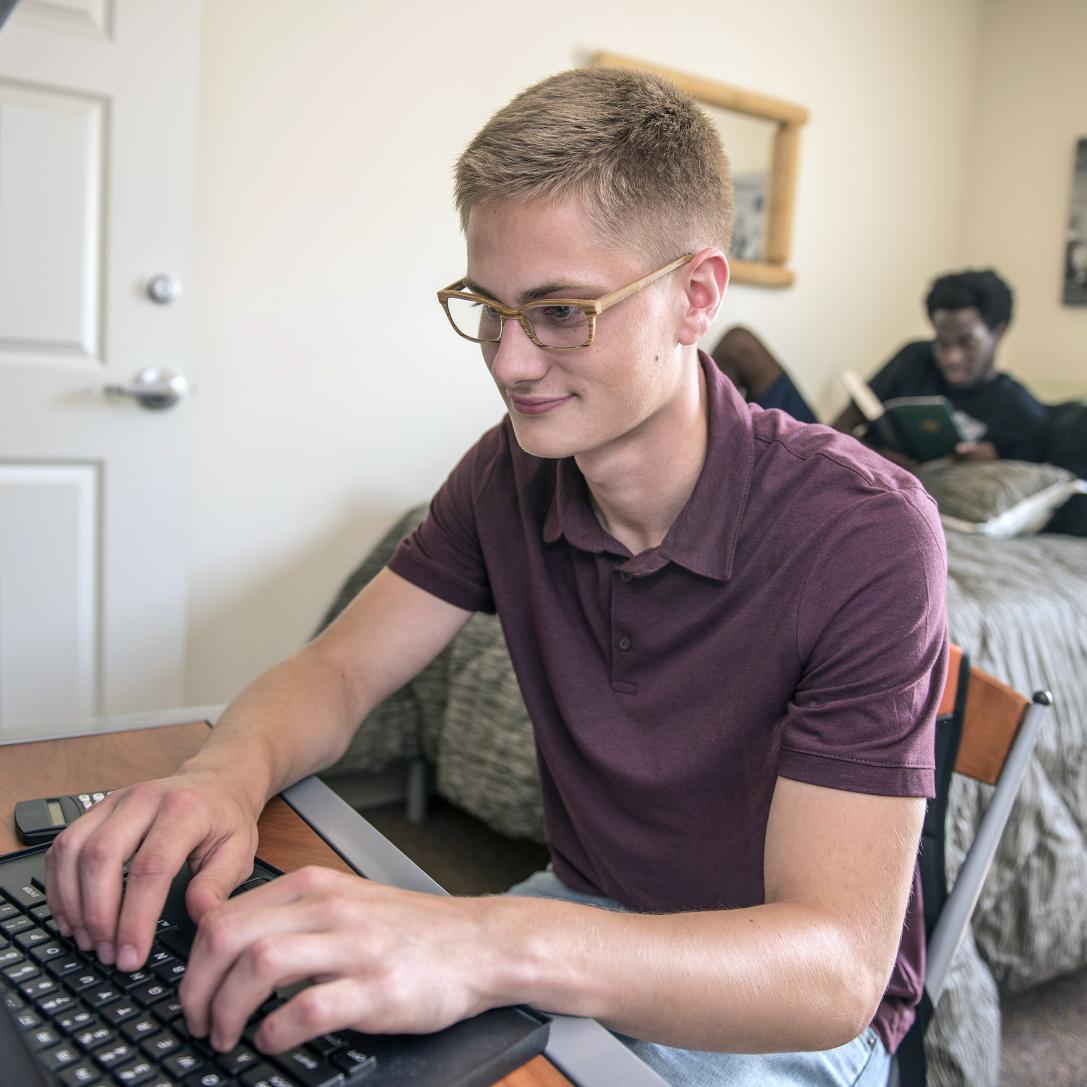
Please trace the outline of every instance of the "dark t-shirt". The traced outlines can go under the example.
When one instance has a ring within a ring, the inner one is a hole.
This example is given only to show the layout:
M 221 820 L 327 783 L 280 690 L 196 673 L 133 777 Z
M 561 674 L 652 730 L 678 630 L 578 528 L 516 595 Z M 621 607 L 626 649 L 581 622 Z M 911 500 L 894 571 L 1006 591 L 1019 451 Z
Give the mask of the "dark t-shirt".
M 611 897 L 636 910 L 670 912 L 753 906 L 764 902 L 764 844 L 771 799 L 778 775 L 822 786 L 897 797 L 933 795 L 933 721 L 944 679 L 946 564 L 936 507 L 913 477 L 841 433 L 746 404 L 708 356 L 702 355 L 709 418 L 707 459 L 690 499 L 659 546 L 634 556 L 600 526 L 574 459 L 542 460 L 520 450 L 507 418 L 469 451 L 431 502 L 430 514 L 389 561 L 392 571 L 459 608 L 498 612 L 536 737 L 548 843 L 557 873 L 570 887 Z M 920 992 L 924 953 L 921 904 L 913 897 L 894 974 L 874 1024 L 891 1049 L 907 1030 Z
M 1001 458 L 1041 462 L 1044 458 L 1045 430 L 1048 410 L 1021 384 L 1007 374 L 998 373 L 987 383 L 960 390 L 946 382 L 935 360 L 932 341 L 916 341 L 903 346 L 868 382 L 881 401 L 908 396 L 939 395 L 947 397 L 955 411 L 968 415 L 985 428 L 980 440 L 992 442 Z

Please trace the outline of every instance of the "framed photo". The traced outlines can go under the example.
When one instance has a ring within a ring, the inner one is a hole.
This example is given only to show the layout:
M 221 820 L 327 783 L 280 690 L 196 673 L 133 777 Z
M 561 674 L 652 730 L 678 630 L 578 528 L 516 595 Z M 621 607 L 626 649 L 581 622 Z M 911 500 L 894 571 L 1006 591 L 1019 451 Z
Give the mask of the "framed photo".
M 1063 293 L 1063 302 L 1067 305 L 1087 306 L 1087 136 L 1077 140 L 1069 222 L 1066 245 Z

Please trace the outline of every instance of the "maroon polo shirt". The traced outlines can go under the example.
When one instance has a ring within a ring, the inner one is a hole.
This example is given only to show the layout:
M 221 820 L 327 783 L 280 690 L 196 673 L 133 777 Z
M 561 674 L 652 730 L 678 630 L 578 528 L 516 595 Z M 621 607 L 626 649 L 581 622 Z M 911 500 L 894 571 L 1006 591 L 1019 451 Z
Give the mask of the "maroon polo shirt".
M 458 464 L 431 503 L 429 515 L 391 558 L 393 572 L 462 609 L 498 613 L 535 734 L 548 842 L 557 875 L 575 889 L 606 895 L 635 910 L 671 912 L 752 906 L 764 902 L 763 853 L 770 803 L 777 776 L 863 793 L 917 797 L 933 795 L 933 722 L 945 675 L 945 552 L 935 506 L 913 477 L 841 433 L 746 404 L 707 356 L 701 354 L 708 402 L 708 456 L 689 500 L 659 546 L 634 556 L 597 523 L 583 476 L 572 458 L 545 461 L 519 449 L 508 419 L 486 433 Z M 911 1021 L 923 974 L 923 920 L 916 877 L 898 961 L 873 1026 L 894 1050 Z

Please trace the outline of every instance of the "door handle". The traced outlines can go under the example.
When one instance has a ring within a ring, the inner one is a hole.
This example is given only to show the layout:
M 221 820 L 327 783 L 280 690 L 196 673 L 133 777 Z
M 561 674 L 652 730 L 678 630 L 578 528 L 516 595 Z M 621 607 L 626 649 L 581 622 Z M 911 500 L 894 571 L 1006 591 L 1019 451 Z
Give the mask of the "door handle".
M 103 387 L 105 395 L 129 397 L 135 399 L 142 407 L 153 410 L 162 410 L 174 406 L 187 392 L 188 384 L 184 375 L 175 373 L 168 369 L 151 366 L 140 370 L 129 384 L 108 384 Z

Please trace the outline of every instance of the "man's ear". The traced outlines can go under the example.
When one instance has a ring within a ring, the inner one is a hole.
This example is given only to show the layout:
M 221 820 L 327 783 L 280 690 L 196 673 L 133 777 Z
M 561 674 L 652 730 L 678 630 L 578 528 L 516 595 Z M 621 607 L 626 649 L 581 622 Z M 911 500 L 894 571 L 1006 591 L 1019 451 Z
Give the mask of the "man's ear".
M 995 342 L 999 342 L 1002 338 L 1007 329 L 1007 322 L 1001 322 L 991 330 L 991 333 Z
M 684 345 L 695 345 L 702 339 L 712 324 L 718 312 L 729 281 L 729 265 L 721 249 L 707 248 L 695 254 L 684 268 L 685 278 L 685 301 L 678 336 L 679 342 Z

